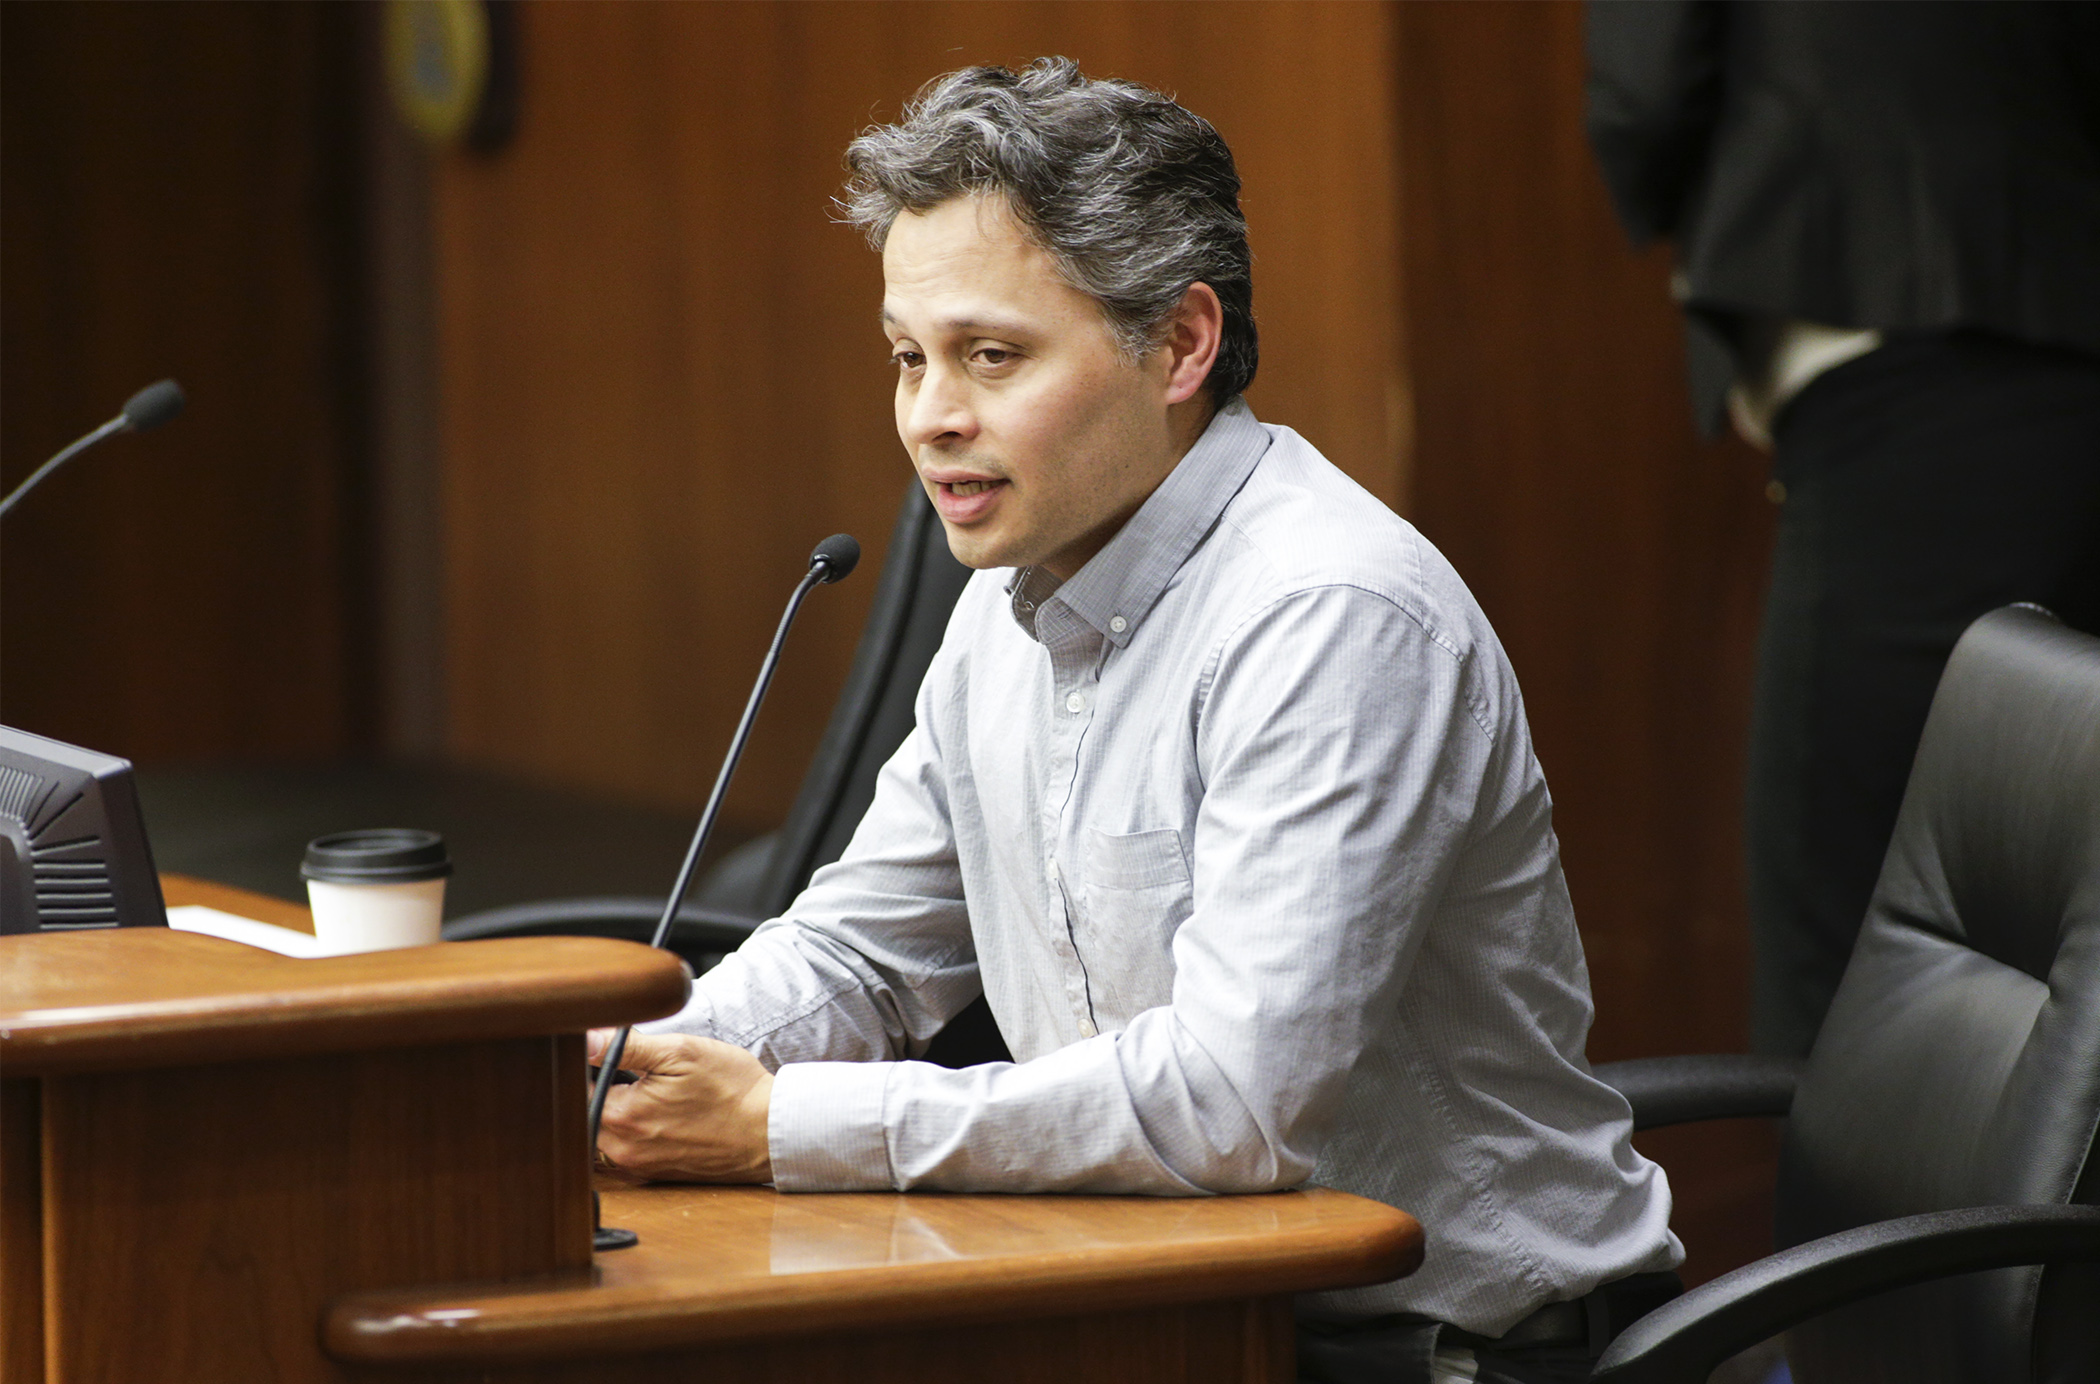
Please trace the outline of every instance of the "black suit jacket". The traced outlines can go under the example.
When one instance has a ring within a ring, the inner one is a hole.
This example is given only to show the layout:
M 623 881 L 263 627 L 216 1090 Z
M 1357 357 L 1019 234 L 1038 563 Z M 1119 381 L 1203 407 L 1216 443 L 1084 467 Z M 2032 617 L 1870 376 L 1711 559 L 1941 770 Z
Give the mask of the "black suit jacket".
M 1637 242 L 1664 236 L 1676 241 L 1688 314 L 1694 393 L 1703 422 L 1716 427 L 1733 369 L 1737 325 L 1748 315 L 1897 330 L 1967 327 L 2100 353 L 2100 4 L 1974 0 L 1911 3 L 1814 0 L 1593 0 L 1589 8 L 1589 134 L 1622 219 Z

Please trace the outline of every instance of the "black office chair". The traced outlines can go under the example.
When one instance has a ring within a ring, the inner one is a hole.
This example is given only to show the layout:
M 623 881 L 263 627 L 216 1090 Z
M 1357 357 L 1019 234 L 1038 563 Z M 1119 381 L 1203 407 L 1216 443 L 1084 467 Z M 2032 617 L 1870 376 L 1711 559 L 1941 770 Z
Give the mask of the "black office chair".
M 872 799 L 878 771 L 912 729 L 916 694 L 970 571 L 952 557 L 934 511 L 916 478 L 907 487 L 855 657 L 820 744 L 782 828 L 732 851 L 700 884 L 676 917 L 668 944 L 701 974 L 738 945 L 758 922 L 784 911 L 818 867 L 839 858 Z M 446 940 L 528 935 L 595 935 L 647 941 L 663 911 L 661 896 L 549 900 L 484 911 L 445 923 Z M 926 1057 L 954 1067 L 1005 1059 L 1007 1051 L 981 998 L 940 1033 Z
M 696 902 L 716 911 L 760 921 L 783 912 L 818 868 L 839 858 L 872 799 L 879 770 L 913 728 L 917 690 L 944 635 L 948 619 L 971 572 L 951 555 L 942 526 L 915 477 L 903 497 L 871 609 L 850 669 L 813 760 L 782 828 L 734 851 L 697 886 Z
M 1597 1384 L 1701 1382 L 1720 1361 L 1784 1329 L 1797 1384 L 1950 1384 L 1975 1381 L 2093 1384 L 2100 1378 L 2100 1010 L 2100 640 L 2069 630 L 2035 607 L 2007 607 L 1976 620 L 1955 649 L 1936 693 L 1885 865 L 1836 999 L 1806 1065 L 1748 1058 L 1677 1058 L 1603 1065 L 1597 1073 L 1629 1095 L 1639 1128 L 1719 1116 L 1789 1114 L 1777 1196 L 1780 1253 L 1705 1284 L 1632 1324 L 1599 1361 Z

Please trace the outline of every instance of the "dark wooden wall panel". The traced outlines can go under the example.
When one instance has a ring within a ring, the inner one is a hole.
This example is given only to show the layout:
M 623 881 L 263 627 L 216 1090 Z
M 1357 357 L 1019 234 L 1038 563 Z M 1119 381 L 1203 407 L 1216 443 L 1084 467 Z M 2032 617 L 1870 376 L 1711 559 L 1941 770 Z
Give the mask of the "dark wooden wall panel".
M 306 5 L 114 4 L 0 7 L 0 473 L 11 486 L 68 441 L 109 417 L 135 388 L 171 374 L 191 393 L 189 413 L 159 434 L 115 440 L 56 475 L 9 517 L 0 554 L 0 717 L 16 725 L 138 758 L 332 755 L 360 743 L 368 730 L 370 669 L 363 635 L 358 451 L 352 7 Z
M 1415 407 L 1414 518 L 1470 583 L 1511 653 L 1554 798 L 1565 865 L 1587 949 L 1597 1006 L 1592 1058 L 1742 1049 L 1747 1039 L 1748 950 L 1740 852 L 1740 793 L 1755 622 L 1772 521 L 1761 461 L 1741 446 L 1698 442 L 1689 415 L 1665 254 L 1633 255 L 1612 217 L 1583 135 L 1582 9 L 1574 5 L 1412 3 L 1399 6 L 1399 109 L 1404 217 L 1398 248 L 1408 309 Z M 1768 1242 L 1769 1132 L 1745 1125 L 1644 1138 L 1673 1174 L 1694 1279 L 1708 1276 Z
M 450 747 L 460 757 L 548 779 L 676 805 L 701 801 L 784 598 L 818 537 L 851 529 L 876 559 L 910 469 L 892 428 L 885 345 L 875 327 L 880 263 L 830 212 L 845 143 L 929 77 L 971 61 L 1017 61 L 1063 51 L 1092 71 L 1174 88 L 1231 139 L 1247 180 L 1265 358 L 1255 406 L 1305 432 L 1388 500 L 1404 497 L 1405 457 L 1392 255 L 1389 11 L 1368 5 L 1024 5 L 533 5 L 523 10 L 524 114 L 518 143 L 494 158 L 451 155 L 436 169 L 438 291 L 442 329 Z M 731 811 L 759 823 L 783 813 L 843 674 L 874 582 L 865 575 L 811 600 L 743 769 Z

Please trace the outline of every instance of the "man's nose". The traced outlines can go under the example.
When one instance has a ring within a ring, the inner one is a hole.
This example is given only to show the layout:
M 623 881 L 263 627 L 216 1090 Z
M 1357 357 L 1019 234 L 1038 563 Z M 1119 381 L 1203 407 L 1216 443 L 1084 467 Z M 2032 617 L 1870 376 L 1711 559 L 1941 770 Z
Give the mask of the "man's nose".
M 969 440 L 976 435 L 977 424 L 967 396 L 965 383 L 955 371 L 929 363 L 910 401 L 903 420 L 904 440 L 914 446 Z

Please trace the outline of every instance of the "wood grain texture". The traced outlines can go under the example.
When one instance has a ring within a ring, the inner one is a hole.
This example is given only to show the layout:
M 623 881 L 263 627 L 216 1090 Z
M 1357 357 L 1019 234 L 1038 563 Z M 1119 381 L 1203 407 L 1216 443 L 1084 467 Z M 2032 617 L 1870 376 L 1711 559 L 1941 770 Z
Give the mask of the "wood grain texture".
M 880 265 L 854 232 L 830 220 L 846 141 L 930 77 L 963 64 L 1067 53 L 1090 71 L 1164 85 L 1221 128 L 1239 156 L 1253 240 L 1264 365 L 1250 397 L 1263 414 L 1294 425 L 1388 501 L 1405 499 L 1406 474 L 1391 207 L 1390 12 L 1378 5 L 907 4 L 545 4 L 523 9 L 526 112 L 517 143 L 496 158 L 449 157 L 435 171 L 437 293 L 442 332 L 450 750 L 461 758 L 563 783 L 690 808 L 702 800 L 784 599 L 815 541 L 835 529 L 857 532 L 876 561 L 909 468 L 893 430 L 886 348 L 875 325 Z M 764 823 L 783 815 L 843 677 L 874 581 L 862 578 L 810 601 L 728 807 L 733 817 Z
M 1688 1286 L 1696 1286 L 1775 1252 L 1774 1220 L 1782 1122 L 1770 1120 L 1723 1120 L 1654 1129 L 1635 1136 L 1634 1146 L 1669 1172 L 1673 1197 L 1672 1226 L 1686 1247 L 1686 1259 L 1679 1271 Z
M 0 396 L 0 477 L 10 487 L 62 446 L 114 414 L 133 390 L 170 375 L 190 393 L 185 416 L 153 435 L 117 439 L 53 476 L 9 520 L 0 569 L 0 720 L 135 759 L 336 755 L 365 739 L 372 693 L 363 560 L 362 475 L 352 48 L 353 5 L 113 4 L 0 6 Z
M 166 907 L 197 905 L 209 907 L 240 917 L 272 924 L 310 935 L 314 932 L 311 910 L 305 905 L 260 894 L 253 891 L 178 874 L 162 874 L 161 879 L 163 898 Z
M 774 1384 L 1137 1384 L 1290 1384 L 1294 1379 L 1294 1330 L 1287 1298 L 1113 1312 L 992 1324 L 957 1324 L 926 1330 L 896 1329 L 569 1361 L 459 1368 L 346 1367 L 344 1378 L 362 1384 Z
M 570 1035 L 163 1070 L 81 1074 L 43 1079 L 47 1342 L 53 1381 L 210 1380 L 217 1384 L 302 1384 L 341 1378 L 319 1349 L 314 1329 L 324 1302 L 345 1291 L 407 1281 L 427 1283 L 579 1270 L 589 1263 L 590 1221 L 583 1115 L 585 1087 L 581 1036 Z
M 34 1079 L 0 1079 L 0 1380 L 43 1380 L 43 1248 L 40 1158 L 40 1086 Z
M 0 937 L 0 1062 L 11 1076 L 183 1065 L 554 1033 L 579 1034 L 589 1027 L 643 1020 L 676 1012 L 690 984 L 676 957 L 632 943 L 590 938 L 526 938 L 457 943 L 331 958 L 292 958 L 210 937 L 157 928 L 126 928 L 99 932 Z
M 1591 1059 L 1742 1049 L 1747 1042 L 1748 940 L 1741 857 L 1741 786 L 1760 586 L 1773 525 L 1762 461 L 1741 446 L 1700 443 L 1691 421 L 1665 251 L 1634 254 L 1613 219 L 1583 131 L 1584 62 L 1580 6 L 1420 3 L 1396 7 L 1403 220 L 1397 245 L 1407 306 L 1416 439 L 1414 519 L 1470 584 L 1510 652 L 1554 799 L 1556 830 L 1588 957 L 1597 1012 Z M 1678 1190 L 1676 1227 L 1693 1252 L 1692 1277 L 1709 1277 L 1769 1232 L 1753 1173 L 1770 1151 L 1756 1129 L 1736 1126 L 1696 1138 L 1665 1164 Z M 1681 1150 L 1672 1131 L 1654 1147 Z
M 1612 217 L 1582 131 L 1583 56 L 1580 7 L 1425 3 L 1400 7 L 1407 218 L 1401 240 L 1413 332 L 1438 348 L 1415 353 L 1418 522 L 1472 586 L 1512 655 L 1554 798 L 1563 857 L 1591 961 L 1599 1014 L 1592 1058 L 1742 1048 L 1747 1014 L 1747 935 L 1738 855 L 1741 767 L 1760 576 L 1772 526 L 1759 462 L 1737 449 L 1700 444 L 1691 424 L 1665 254 L 1633 255 Z
M 1319 1189 L 1262 1196 L 1191 1199 L 832 1194 L 784 1196 L 765 1188 L 606 1188 L 605 1220 L 638 1231 L 639 1247 L 601 1256 L 589 1278 L 547 1284 L 364 1294 L 331 1306 L 323 1339 L 337 1357 L 369 1363 L 483 1365 L 807 1335 L 1151 1308 L 1381 1282 L 1413 1271 L 1422 1256 L 1422 1229 L 1402 1211 L 1346 1194 Z

